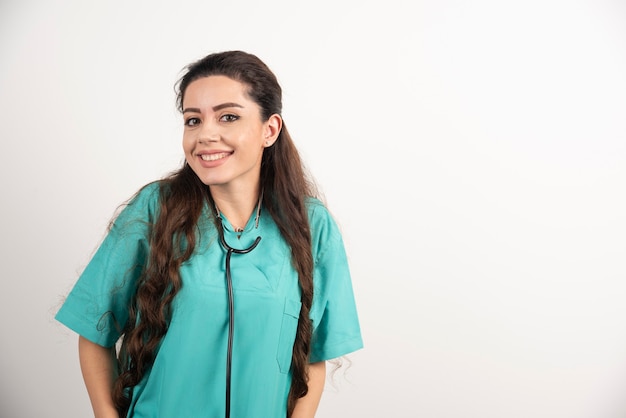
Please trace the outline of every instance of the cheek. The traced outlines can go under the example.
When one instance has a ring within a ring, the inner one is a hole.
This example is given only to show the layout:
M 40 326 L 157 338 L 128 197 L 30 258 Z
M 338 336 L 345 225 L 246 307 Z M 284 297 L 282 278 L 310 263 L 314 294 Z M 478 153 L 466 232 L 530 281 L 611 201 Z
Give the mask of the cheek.
M 182 147 L 185 153 L 186 154 L 190 154 L 193 149 L 193 141 L 189 138 L 187 136 L 183 136 L 182 143 Z

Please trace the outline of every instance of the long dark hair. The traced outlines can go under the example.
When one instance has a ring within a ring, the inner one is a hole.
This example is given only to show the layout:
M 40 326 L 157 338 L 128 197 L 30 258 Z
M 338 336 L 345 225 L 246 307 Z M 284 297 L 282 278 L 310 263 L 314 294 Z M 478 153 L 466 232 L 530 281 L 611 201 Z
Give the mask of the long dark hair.
M 186 162 L 182 168 L 160 181 L 160 213 L 151 229 L 149 261 L 140 279 L 134 300 L 129 309 L 129 318 L 124 330 L 119 355 L 119 375 L 114 382 L 113 399 L 121 416 L 126 416 L 131 401 L 130 392 L 140 381 L 154 360 L 159 343 L 167 331 L 172 301 L 182 286 L 179 270 L 182 263 L 191 257 L 195 249 L 197 224 L 205 204 L 211 200 L 209 187 L 203 184 Z M 287 415 L 291 415 L 298 399 L 308 393 L 307 369 L 312 329 L 309 317 L 313 296 L 313 261 L 311 249 L 311 236 L 305 200 L 309 196 L 317 196 L 314 185 L 304 168 L 298 152 L 284 124 L 276 142 L 264 150 L 261 166 L 261 186 L 263 190 L 263 204 L 276 223 L 283 237 L 291 248 L 292 264 L 298 274 L 302 305 L 292 357 L 292 382 L 288 398 Z M 177 106 L 181 113 L 185 92 L 190 83 L 200 78 L 215 75 L 227 76 L 246 85 L 249 97 L 260 106 L 262 117 L 264 121 L 274 114 L 282 114 L 282 90 L 274 74 L 257 56 L 240 51 L 227 51 L 209 55 L 187 66 L 184 74 L 177 84 Z

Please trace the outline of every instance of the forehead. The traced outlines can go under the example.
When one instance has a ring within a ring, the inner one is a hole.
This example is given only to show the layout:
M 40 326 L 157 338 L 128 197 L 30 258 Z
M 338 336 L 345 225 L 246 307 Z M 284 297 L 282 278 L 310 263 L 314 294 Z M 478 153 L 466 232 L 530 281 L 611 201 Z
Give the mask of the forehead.
M 247 85 L 225 76 L 219 75 L 212 75 L 214 76 L 203 77 L 193 81 L 186 88 L 183 100 L 183 107 L 193 106 L 194 107 L 213 106 L 227 102 L 233 102 L 243 104 L 248 104 L 253 102 L 247 93 L 248 87 Z

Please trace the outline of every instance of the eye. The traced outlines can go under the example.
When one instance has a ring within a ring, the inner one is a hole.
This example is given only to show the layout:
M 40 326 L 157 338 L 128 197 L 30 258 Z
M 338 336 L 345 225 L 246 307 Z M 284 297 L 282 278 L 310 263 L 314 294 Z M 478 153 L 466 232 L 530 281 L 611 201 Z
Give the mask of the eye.
M 225 122 L 233 122 L 239 119 L 239 116 L 232 114 L 225 114 L 220 117 L 220 121 Z
M 186 119 L 184 123 L 186 127 L 187 126 L 192 127 L 197 125 L 200 124 L 200 119 L 196 117 L 191 117 L 187 119 Z

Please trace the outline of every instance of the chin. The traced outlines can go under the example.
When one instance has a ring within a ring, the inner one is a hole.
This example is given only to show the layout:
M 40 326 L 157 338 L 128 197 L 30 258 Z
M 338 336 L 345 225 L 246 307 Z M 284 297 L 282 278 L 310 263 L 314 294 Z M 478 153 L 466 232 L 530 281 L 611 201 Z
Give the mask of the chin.
M 201 177 L 199 176 L 200 181 L 205 185 L 208 186 L 217 186 L 224 185 L 228 183 L 228 181 L 220 179 L 217 179 L 213 177 L 208 177 L 210 178 L 205 177 Z

